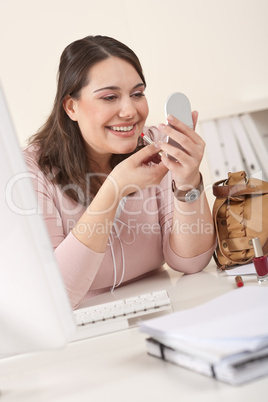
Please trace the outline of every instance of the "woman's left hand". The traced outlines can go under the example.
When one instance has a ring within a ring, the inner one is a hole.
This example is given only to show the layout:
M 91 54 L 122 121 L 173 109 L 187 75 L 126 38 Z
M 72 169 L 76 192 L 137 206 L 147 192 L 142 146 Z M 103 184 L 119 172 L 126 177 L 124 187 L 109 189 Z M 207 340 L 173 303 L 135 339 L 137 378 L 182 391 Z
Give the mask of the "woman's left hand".
M 182 146 L 184 150 L 173 146 L 167 143 L 161 142 L 157 143 L 164 152 L 162 156 L 162 162 L 172 173 L 173 178 L 177 187 L 183 186 L 192 187 L 198 185 L 200 181 L 199 167 L 204 154 L 205 144 L 203 140 L 195 131 L 195 129 L 198 117 L 198 114 L 195 110 L 192 114 L 194 128 L 192 129 L 187 126 L 173 116 L 168 116 L 168 121 L 170 125 L 160 125 L 159 127 L 160 131 L 167 135 Z M 177 162 L 168 158 L 165 153 L 169 154 L 177 160 Z

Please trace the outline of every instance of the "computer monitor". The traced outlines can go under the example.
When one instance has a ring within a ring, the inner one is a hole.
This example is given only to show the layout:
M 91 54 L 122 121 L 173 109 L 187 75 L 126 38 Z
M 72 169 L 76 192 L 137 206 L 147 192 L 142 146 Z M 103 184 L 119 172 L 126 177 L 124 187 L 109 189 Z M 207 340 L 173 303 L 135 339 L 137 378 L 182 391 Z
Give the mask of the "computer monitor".
M 19 145 L 2 90 L 0 85 L 0 223 L 0 357 L 48 349 L 64 347 L 74 335 L 76 330 L 73 314 L 53 252 L 42 216 L 38 213 L 37 200 L 27 168 Z

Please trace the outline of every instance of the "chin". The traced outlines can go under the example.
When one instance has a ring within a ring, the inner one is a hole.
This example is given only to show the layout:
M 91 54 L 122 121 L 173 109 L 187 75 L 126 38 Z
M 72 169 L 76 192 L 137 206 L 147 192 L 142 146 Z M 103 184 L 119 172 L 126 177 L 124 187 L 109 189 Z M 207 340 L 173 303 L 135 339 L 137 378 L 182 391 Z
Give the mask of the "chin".
M 137 145 L 137 140 L 136 142 L 131 145 L 132 144 L 128 144 L 128 146 L 126 146 L 118 147 L 116 151 L 114 152 L 117 154 L 127 154 L 131 153 L 136 149 Z
M 137 145 L 133 146 L 135 147 L 131 147 L 124 151 L 125 152 L 119 152 L 122 154 L 129 154 L 133 152 L 134 152 L 137 147 Z

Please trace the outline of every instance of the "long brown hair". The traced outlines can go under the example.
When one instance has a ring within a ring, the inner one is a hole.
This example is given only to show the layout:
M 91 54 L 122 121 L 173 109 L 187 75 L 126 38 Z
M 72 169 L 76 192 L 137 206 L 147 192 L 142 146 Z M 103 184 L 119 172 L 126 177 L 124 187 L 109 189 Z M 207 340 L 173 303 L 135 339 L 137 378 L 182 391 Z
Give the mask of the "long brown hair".
M 82 39 L 75 41 L 66 47 L 61 56 L 58 73 L 58 80 L 57 91 L 52 111 L 46 122 L 35 135 L 31 137 L 29 143 L 37 145 L 38 153 L 38 163 L 41 170 L 46 174 L 51 173 L 53 168 L 57 168 L 57 174 L 51 179 L 55 184 L 60 186 L 70 198 L 86 206 L 96 194 L 104 180 L 102 175 L 94 174 L 90 176 L 90 187 L 88 182 L 88 178 L 93 168 L 86 154 L 84 141 L 77 122 L 70 119 L 66 113 L 63 106 L 64 99 L 68 95 L 75 99 L 79 98 L 81 89 L 88 84 L 89 71 L 95 64 L 108 58 L 114 56 L 124 59 L 134 67 L 144 84 L 146 84 L 140 61 L 134 52 L 124 44 L 110 37 L 97 35 L 99 36 L 88 36 Z M 119 155 L 114 154 L 111 161 L 111 168 L 131 154 Z M 142 146 L 142 142 L 137 144 L 135 152 Z

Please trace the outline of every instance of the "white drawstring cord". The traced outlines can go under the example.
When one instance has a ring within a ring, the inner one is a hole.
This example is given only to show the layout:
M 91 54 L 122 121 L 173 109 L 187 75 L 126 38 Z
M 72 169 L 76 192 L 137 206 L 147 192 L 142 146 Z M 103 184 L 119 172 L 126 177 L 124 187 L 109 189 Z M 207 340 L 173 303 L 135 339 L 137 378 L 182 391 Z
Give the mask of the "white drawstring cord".
M 113 261 L 114 275 L 114 281 L 111 290 L 112 293 L 116 287 L 120 286 L 123 280 L 125 272 L 125 259 L 123 247 L 119 231 L 117 227 L 117 222 L 121 222 L 124 226 L 126 224 L 119 220 L 119 216 L 120 216 L 125 204 L 127 200 L 126 196 L 121 199 L 117 209 L 112 227 L 114 228 L 117 238 L 118 238 L 121 250 L 122 260 L 122 273 L 121 278 L 118 284 L 116 284 L 117 278 L 117 272 L 116 261 L 113 246 L 113 237 L 112 232 L 110 233 L 109 238 L 109 244 L 111 248 L 111 252 Z
M 120 281 L 116 284 L 117 276 L 117 272 L 116 261 L 114 252 L 113 247 L 113 241 L 112 236 L 109 236 L 109 244 L 111 248 L 112 257 L 113 261 L 114 273 L 114 278 L 113 287 L 111 288 L 111 292 L 113 292 L 116 287 L 120 286 L 123 280 L 125 272 L 125 261 L 124 252 L 121 239 L 120 240 L 119 234 L 115 225 L 114 226 L 115 230 L 118 238 L 121 250 L 122 260 L 122 273 Z
M 116 284 L 116 274 L 117 276 L 116 264 L 114 252 L 112 244 L 111 234 L 109 237 L 109 243 L 111 250 L 112 257 L 113 261 L 114 275 L 114 281 L 113 285 L 111 289 L 111 292 L 113 292 L 115 288 Z

